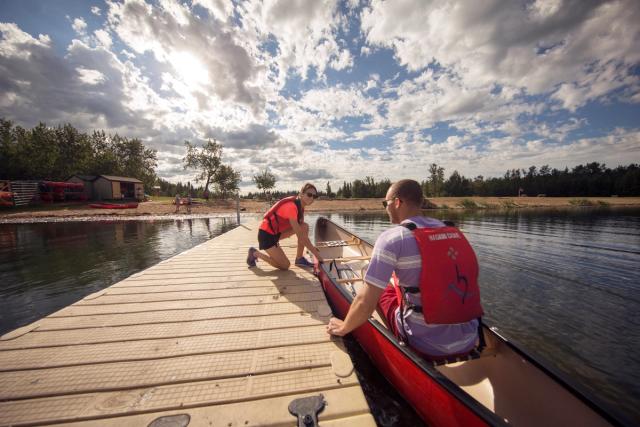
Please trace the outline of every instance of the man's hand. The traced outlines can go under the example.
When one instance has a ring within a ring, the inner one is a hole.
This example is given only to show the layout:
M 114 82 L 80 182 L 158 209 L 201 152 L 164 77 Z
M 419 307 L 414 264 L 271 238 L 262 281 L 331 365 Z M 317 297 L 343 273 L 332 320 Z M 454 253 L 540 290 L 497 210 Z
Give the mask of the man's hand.
M 347 333 L 343 331 L 343 327 L 344 323 L 343 321 L 334 317 L 332 317 L 329 321 L 329 322 L 326 326 L 326 331 L 331 335 L 339 336 L 343 336 Z

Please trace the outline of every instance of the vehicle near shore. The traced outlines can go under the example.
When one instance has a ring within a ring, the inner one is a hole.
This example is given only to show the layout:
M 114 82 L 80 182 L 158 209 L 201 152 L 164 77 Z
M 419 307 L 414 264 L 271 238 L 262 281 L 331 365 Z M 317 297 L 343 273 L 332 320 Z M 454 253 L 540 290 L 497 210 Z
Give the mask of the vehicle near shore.
M 533 426 L 562 426 L 573 425 L 588 426 L 631 425 L 622 416 L 605 407 L 596 396 L 591 395 L 539 357 L 531 354 L 517 344 L 500 335 L 496 328 L 483 325 L 485 347 L 476 349 L 467 357 L 452 360 L 428 361 L 400 342 L 385 324 L 384 317 L 375 312 L 373 316 L 363 325 L 353 331 L 353 335 L 383 376 L 389 381 L 427 424 L 434 426 L 471 426 L 494 425 Z M 315 228 L 315 243 L 325 261 L 321 264 L 316 263 L 315 270 L 337 317 L 344 318 L 357 292 L 364 286 L 363 277 L 373 250 L 372 245 L 322 216 L 317 220 Z

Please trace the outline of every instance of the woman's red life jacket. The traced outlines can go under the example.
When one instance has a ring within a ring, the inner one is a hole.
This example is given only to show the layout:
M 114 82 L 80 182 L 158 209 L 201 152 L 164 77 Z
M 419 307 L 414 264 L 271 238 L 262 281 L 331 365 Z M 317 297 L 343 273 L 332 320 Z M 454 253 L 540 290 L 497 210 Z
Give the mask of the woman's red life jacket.
M 418 228 L 414 223 L 402 224 L 411 230 L 418 243 L 422 264 L 419 288 L 403 288 L 405 292 L 421 292 L 421 306 L 413 306 L 414 311 L 422 311 L 426 324 L 454 324 L 467 322 L 482 316 L 483 312 L 481 305 L 478 281 L 479 268 L 476 256 L 470 244 L 459 229 L 450 226 L 438 228 Z M 400 307 L 404 307 L 402 292 L 394 274 L 393 280 Z
M 276 203 L 265 213 L 263 221 L 260 228 L 274 235 L 281 233 L 291 228 L 291 225 L 289 219 L 281 217 L 277 215 L 277 211 L 283 204 L 291 202 L 295 204 L 297 211 L 297 221 L 301 224 L 304 219 L 304 210 L 299 199 L 295 195 L 281 199 Z

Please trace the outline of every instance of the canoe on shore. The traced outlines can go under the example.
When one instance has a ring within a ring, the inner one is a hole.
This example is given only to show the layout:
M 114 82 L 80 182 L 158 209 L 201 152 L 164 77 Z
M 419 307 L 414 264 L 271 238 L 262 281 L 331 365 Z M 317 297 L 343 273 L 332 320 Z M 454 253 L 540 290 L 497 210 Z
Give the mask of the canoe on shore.
M 594 426 L 627 425 L 628 421 L 615 414 L 592 396 L 539 357 L 531 355 L 518 345 L 501 336 L 495 328 L 482 325 L 487 347 L 463 360 L 439 363 L 425 360 L 407 346 L 402 345 L 388 328 L 380 315 L 376 311 L 369 321 L 351 333 L 378 369 L 429 426 L 471 426 L 494 425 L 527 426 Z M 367 242 L 325 218 L 318 218 L 315 228 L 315 242 L 325 262 L 316 266 L 316 271 L 337 317 L 344 319 L 355 295 L 364 284 L 362 277 L 367 267 L 373 247 Z
M 99 203 L 89 204 L 89 207 L 99 209 L 134 209 L 138 207 L 138 203 L 136 202 L 131 202 L 129 203 Z

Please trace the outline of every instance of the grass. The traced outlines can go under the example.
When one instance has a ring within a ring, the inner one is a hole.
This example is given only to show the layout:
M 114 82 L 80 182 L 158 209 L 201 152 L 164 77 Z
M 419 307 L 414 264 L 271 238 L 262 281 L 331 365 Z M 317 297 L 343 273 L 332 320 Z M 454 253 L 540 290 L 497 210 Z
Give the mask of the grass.
M 597 203 L 598 206 L 602 207 L 606 207 L 610 206 L 610 203 L 607 202 L 602 200 L 598 200 Z
M 519 207 L 519 205 L 512 200 L 505 200 L 501 202 L 503 208 L 511 209 Z
M 571 199 L 568 203 L 574 206 L 587 207 L 592 206 L 595 204 L 593 202 L 587 199 Z
M 463 199 L 463 200 L 459 202 L 459 205 L 464 208 L 467 209 L 475 209 L 483 207 L 477 204 L 477 203 L 470 199 Z
M 151 196 L 151 200 L 153 201 L 160 202 L 168 202 L 173 203 L 175 199 L 175 197 L 165 196 Z

